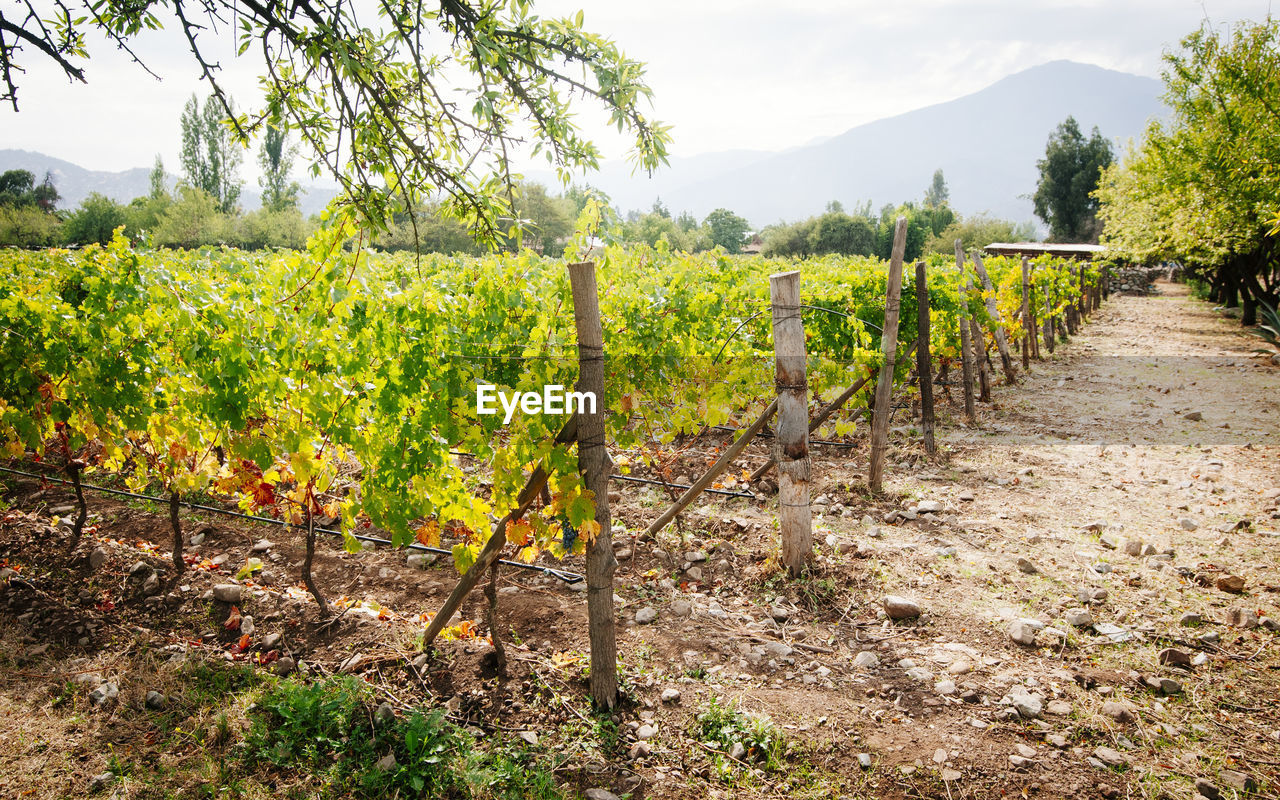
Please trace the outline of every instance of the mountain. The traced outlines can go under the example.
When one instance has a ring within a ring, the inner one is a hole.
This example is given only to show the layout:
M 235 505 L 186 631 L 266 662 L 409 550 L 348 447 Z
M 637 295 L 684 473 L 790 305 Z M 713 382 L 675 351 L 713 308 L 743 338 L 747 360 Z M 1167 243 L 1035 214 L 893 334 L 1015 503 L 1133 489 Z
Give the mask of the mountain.
M 783 220 L 792 221 L 820 213 L 832 199 L 851 207 L 872 199 L 875 210 L 884 204 L 921 199 L 936 169 L 943 169 L 953 207 L 963 215 L 985 212 L 1022 222 L 1033 219 L 1031 196 L 1038 180 L 1037 160 L 1043 157 L 1049 133 L 1070 114 L 1074 116 L 1087 136 L 1094 125 L 1120 149 L 1126 140 L 1140 137 L 1150 119 L 1168 113 L 1159 100 L 1162 85 L 1157 80 L 1068 61 L 1055 61 L 1011 75 L 974 94 L 862 125 L 825 140 L 767 156 L 756 153 L 739 164 L 719 153 L 676 160 L 653 178 L 623 176 L 610 165 L 584 180 L 608 193 L 622 210 L 648 209 L 658 195 L 673 213 L 688 210 L 700 219 L 719 206 L 731 209 L 758 227 Z M 857 101 L 855 97 L 831 99 L 833 103 Z
M 48 171 L 61 197 L 57 207 L 64 209 L 74 209 L 91 193 L 97 192 L 121 203 L 127 203 L 134 198 L 147 195 L 150 190 L 150 168 L 140 167 L 118 172 L 89 170 L 67 161 L 35 152 L 15 149 L 0 149 L 0 173 L 14 168 L 31 171 L 39 182 Z M 330 188 L 305 187 L 300 198 L 300 206 L 304 215 L 319 213 L 337 193 Z M 239 205 L 246 210 L 254 210 L 261 207 L 261 194 L 246 185 L 242 191 Z M 178 181 L 175 176 L 167 175 L 167 183 L 171 189 Z

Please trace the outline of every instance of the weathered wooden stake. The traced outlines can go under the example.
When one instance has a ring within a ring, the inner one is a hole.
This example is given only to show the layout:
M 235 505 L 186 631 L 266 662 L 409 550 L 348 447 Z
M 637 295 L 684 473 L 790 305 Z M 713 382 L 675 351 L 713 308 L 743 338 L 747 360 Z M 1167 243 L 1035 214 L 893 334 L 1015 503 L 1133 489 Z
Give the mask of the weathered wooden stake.
M 975 250 L 972 259 L 978 276 L 982 280 L 987 309 L 994 328 L 993 332 L 1006 378 L 1009 384 L 1017 384 L 1016 371 L 1009 350 L 1006 332 L 1000 322 L 999 312 L 997 307 L 994 288 L 989 276 L 984 266 L 981 254 Z
M 1054 353 L 1055 349 L 1055 324 L 1051 301 L 1047 296 L 1045 300 L 1046 314 L 1044 325 L 1044 334 L 1045 346 L 1050 354 Z
M 868 478 L 871 491 L 878 493 L 882 492 L 884 459 L 887 450 L 890 413 L 900 311 L 900 300 L 907 222 L 906 217 L 898 217 L 896 224 L 888 276 L 884 324 L 882 334 L 882 350 L 883 362 L 876 388 L 872 429 L 870 461 Z
M 183 535 L 179 511 L 180 497 L 178 491 L 171 491 L 169 504 L 172 544 L 172 560 L 176 574 L 182 574 L 185 569 L 185 563 L 183 557 Z
M 930 310 L 925 261 L 918 261 L 915 265 L 916 293 L 918 314 L 917 370 L 920 388 L 921 411 L 924 445 L 927 453 L 934 454 L 937 450 L 935 438 L 935 414 L 932 382 L 930 340 Z
M 578 425 L 578 452 L 579 468 L 586 489 L 593 492 L 595 500 L 595 520 L 599 529 L 586 548 L 586 573 L 589 635 L 591 654 L 590 693 L 597 708 L 612 709 L 618 701 L 617 657 L 613 586 L 613 578 L 617 563 L 613 552 L 608 487 L 613 465 L 605 448 L 604 369 L 605 356 L 594 262 L 583 262 L 568 265 L 579 354 L 579 378 L 577 391 L 596 397 L 594 408 L 582 409 Z
M 970 318 L 969 323 L 971 331 L 971 345 L 974 358 L 976 362 L 979 388 L 979 401 L 987 403 L 991 402 L 990 391 L 990 369 L 986 353 L 986 344 L 981 325 L 976 318 Z M 971 296 L 974 290 L 972 278 L 966 278 L 966 295 Z
M 1034 332 L 1030 325 L 1029 297 L 1030 293 L 1030 268 L 1029 257 L 1024 255 L 1021 262 L 1022 278 L 1021 324 L 1023 329 L 1022 344 L 1022 362 L 1024 371 L 1029 371 L 1031 350 L 1031 340 L 1034 336 Z
M 774 443 L 774 458 L 778 462 L 779 484 L 779 510 L 782 562 L 794 578 L 804 571 L 812 547 L 812 525 L 809 488 L 811 465 L 808 449 L 808 400 L 807 371 L 803 323 L 800 306 L 799 270 L 770 275 L 775 359 L 775 379 L 778 401 L 778 415 Z
M 974 360 L 972 349 L 967 287 L 962 287 L 959 317 L 959 327 L 961 342 L 962 377 L 966 418 L 972 425 L 976 420 L 976 410 L 974 394 Z M 956 264 L 960 275 L 964 279 L 964 257 L 962 239 L 955 239 Z

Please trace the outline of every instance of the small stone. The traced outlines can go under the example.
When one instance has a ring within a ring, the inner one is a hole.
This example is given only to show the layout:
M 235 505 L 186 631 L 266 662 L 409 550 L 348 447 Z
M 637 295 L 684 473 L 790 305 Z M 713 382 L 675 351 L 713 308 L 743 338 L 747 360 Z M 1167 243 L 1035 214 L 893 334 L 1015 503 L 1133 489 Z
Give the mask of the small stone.
M 938 748 L 933 755 L 932 760 L 938 765 L 945 763 L 948 759 L 947 751 L 942 748 Z
M 1125 539 L 1123 550 L 1126 554 L 1134 557 L 1138 557 L 1142 555 L 1144 544 L 1141 540 L 1133 539 Z
M 1239 576 L 1233 575 L 1227 575 L 1217 579 L 1216 584 L 1217 588 L 1222 591 L 1237 594 L 1243 592 L 1245 585 L 1245 579 Z
M 669 609 L 673 615 L 681 617 L 686 617 L 691 615 L 692 611 L 692 606 L 690 602 L 682 599 L 678 599 L 670 602 Z
M 952 675 L 963 675 L 969 673 L 972 669 L 971 663 L 966 659 L 961 658 L 954 661 L 947 667 L 947 672 Z
M 1030 767 L 1034 763 L 1032 760 L 1019 755 L 1010 755 L 1008 758 L 1009 762 L 1013 768 L 1020 770 L 1024 770 Z
M 746 756 L 746 747 L 740 742 L 733 742 L 729 754 L 732 759 L 741 760 Z
M 108 552 L 103 548 L 99 547 L 90 552 L 89 557 L 89 566 L 92 571 L 97 571 L 103 567 L 108 561 Z
M 155 690 L 147 691 L 144 702 L 147 709 L 154 710 L 162 710 L 167 706 L 168 701 L 165 695 Z
M 939 694 L 945 696 L 954 695 L 958 690 L 956 685 L 953 681 L 944 679 L 935 684 L 935 691 Z
M 1181 694 L 1183 690 L 1181 683 L 1171 678 L 1159 678 L 1159 691 L 1167 695 Z
M 1232 788 L 1242 792 L 1250 793 L 1256 791 L 1257 787 L 1256 783 L 1252 778 L 1245 774 L 1237 771 L 1224 769 L 1219 772 L 1220 779 L 1226 784 Z
M 1094 631 L 1111 643 L 1118 644 L 1130 641 L 1133 637 L 1133 633 L 1119 626 L 1109 623 L 1095 623 L 1093 627 Z
M 1184 415 L 1184 419 L 1191 421 L 1199 421 L 1203 420 L 1203 416 L 1202 412 L 1195 411 L 1197 412 L 1191 412 Z
M 858 753 L 856 757 L 860 767 L 864 770 L 868 770 L 872 768 L 873 762 L 871 755 L 865 752 L 863 753 Z
M 409 568 L 424 570 L 429 566 L 435 563 L 438 557 L 435 553 L 410 553 L 406 558 L 406 564 Z
M 1131 707 L 1124 703 L 1113 701 L 1108 701 L 1103 703 L 1101 710 L 1102 714 L 1111 718 L 1118 722 L 1126 724 L 1134 721 L 1135 716 Z
M 1027 646 L 1034 645 L 1036 634 L 1045 627 L 1039 620 L 1027 618 L 1012 621 L 1008 629 L 1009 637 L 1016 643 Z
M 240 603 L 242 599 L 242 587 L 236 584 L 221 584 L 213 586 L 213 599 L 220 602 L 236 605 Z
M 88 791 L 92 793 L 102 791 L 112 786 L 116 781 L 116 775 L 109 770 L 91 777 Z
M 1211 782 L 1203 778 L 1197 778 L 1194 785 L 1197 792 L 1202 796 L 1208 800 L 1221 800 L 1221 791 Z
M 530 746 L 537 746 L 539 742 L 538 733 L 528 730 L 517 732 L 518 738 Z
M 1038 573 L 1037 567 L 1024 557 L 1019 557 L 1016 562 L 1016 567 L 1021 573 L 1030 575 Z
M 926 682 L 932 680 L 933 674 L 927 669 L 919 667 L 916 667 L 906 670 L 905 674 L 909 679 L 921 682 Z
M 362 653 L 356 653 L 344 660 L 339 667 L 340 674 L 352 674 L 360 667 L 364 660 Z
M 376 709 L 374 717 L 375 723 L 380 725 L 384 724 L 388 724 L 394 721 L 395 717 L 394 708 L 387 702 L 382 702 Z
M 774 606 L 770 608 L 770 614 L 771 618 L 780 623 L 786 622 L 790 619 L 791 613 L 789 610 L 780 606 Z
M 1077 627 L 1088 627 L 1094 624 L 1094 620 L 1091 611 L 1087 608 L 1082 607 L 1069 610 L 1065 615 L 1065 619 L 1068 624 Z
M 946 783 L 950 783 L 960 780 L 962 777 L 962 773 L 957 770 L 948 768 L 941 770 L 940 778 Z
M 651 739 L 657 734 L 657 728 L 650 724 L 644 724 L 639 727 L 636 732 L 636 738 L 643 741 Z
M 1225 616 L 1227 623 L 1235 627 L 1247 629 L 1251 629 L 1258 626 L 1258 618 L 1254 611 L 1237 607 L 1232 607 L 1225 612 Z
M 1183 614 L 1178 623 L 1183 626 L 1197 626 L 1203 623 L 1203 619 L 1200 614 L 1188 612 L 1190 613 Z
M 1193 531 L 1197 530 L 1199 526 L 1198 522 L 1193 519 L 1185 517 L 1179 520 L 1179 524 L 1182 529 L 1188 531 Z
M 685 570 L 685 575 L 688 580 L 695 582 L 701 582 L 703 579 L 703 571 L 701 567 L 697 566 L 692 566 Z
M 1119 549 L 1123 541 L 1120 537 L 1114 534 L 1104 533 L 1099 537 L 1099 543 L 1105 548 L 1111 550 L 1115 550 Z
M 943 511 L 945 507 L 941 501 L 935 500 L 925 500 L 919 502 L 916 507 L 917 513 L 938 513 Z
M 1024 691 L 1010 696 L 1011 703 L 1018 715 L 1025 719 L 1037 719 L 1041 716 L 1043 708 L 1042 702 L 1040 698 Z
M 382 772 L 389 772 L 395 769 L 397 763 L 393 752 L 388 754 L 377 761 L 375 765 L 376 769 Z
M 148 575 L 153 574 L 155 570 L 148 564 L 142 561 L 137 561 L 130 569 L 128 575 L 131 579 L 140 581 L 144 580 Z
M 142 586 L 142 593 L 147 596 L 153 596 L 159 593 L 161 589 L 161 584 L 158 576 L 154 571 L 146 576 Z
M 1066 749 L 1070 743 L 1066 736 L 1059 734 L 1051 734 L 1046 737 L 1046 742 L 1052 746 L 1059 749 Z
M 611 792 L 602 788 L 589 788 L 584 794 L 585 800 L 619 800 L 618 796 Z
M 1187 668 L 1191 668 L 1191 656 L 1184 651 L 1179 650 L 1175 648 L 1167 648 L 1160 651 L 1158 655 L 1158 660 L 1161 665 Z
M 1053 700 L 1048 703 L 1046 709 L 1046 713 L 1055 716 L 1066 716 L 1072 714 L 1072 707 L 1069 702 L 1061 700 Z
M 258 541 L 251 547 L 251 551 L 255 553 L 262 553 L 268 551 L 274 546 L 273 542 L 264 538 Z
M 1280 632 L 1280 621 L 1268 616 L 1265 616 L 1258 619 L 1259 626 L 1270 632 Z
M 680 701 L 681 697 L 681 693 L 678 689 L 672 688 L 665 688 L 661 694 L 661 702 L 666 703 L 676 703 Z
M 296 668 L 296 663 L 295 659 L 289 656 L 282 656 L 273 664 L 273 671 L 278 675 L 282 676 L 287 676 L 293 672 Z
M 657 610 L 652 607 L 645 607 L 636 612 L 635 617 L 635 621 L 639 624 L 649 624 L 655 621 L 658 616 Z
M 704 562 L 709 558 L 705 550 L 696 550 L 687 552 L 684 555 L 684 560 L 693 563 L 699 563 Z
M 1098 747 L 1093 752 L 1093 757 L 1106 766 L 1111 767 L 1117 767 L 1127 764 L 1129 761 L 1128 757 L 1118 751 L 1111 748 L 1103 747 Z
M 105 682 L 90 693 L 89 700 L 94 707 L 101 707 L 106 705 L 115 700 L 118 695 L 118 687 L 113 682 Z
M 870 669 L 878 667 L 880 663 L 879 657 L 874 653 L 870 651 L 861 651 L 853 659 L 852 664 L 855 668 L 866 669 Z
M 1025 758 L 1033 758 L 1037 755 L 1037 751 L 1032 747 L 1024 743 L 1019 742 L 1015 746 L 1016 751 L 1017 749 L 1018 754 Z
M 629 751 L 629 757 L 633 760 L 638 760 L 647 756 L 652 752 L 652 748 L 649 742 L 641 740 L 633 744 Z
M 915 618 L 919 616 L 921 612 L 919 605 L 914 601 L 903 597 L 892 595 L 886 595 L 882 601 L 883 608 L 890 619 L 895 620 L 902 620 Z

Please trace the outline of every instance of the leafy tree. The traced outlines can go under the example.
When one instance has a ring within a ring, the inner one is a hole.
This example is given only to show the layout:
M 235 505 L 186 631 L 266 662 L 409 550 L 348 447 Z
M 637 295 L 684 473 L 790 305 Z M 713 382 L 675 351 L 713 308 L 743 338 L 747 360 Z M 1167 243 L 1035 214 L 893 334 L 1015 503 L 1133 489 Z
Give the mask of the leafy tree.
M 149 175 L 149 183 L 150 187 L 149 198 L 155 200 L 168 197 L 167 183 L 165 171 L 161 156 L 157 153 L 152 170 Z
M 704 221 L 704 225 L 709 229 L 709 235 L 713 246 L 720 246 L 730 253 L 740 253 L 744 245 L 746 235 L 750 230 L 750 224 L 743 218 L 724 208 L 718 208 L 710 213 Z
M 1057 241 L 1097 242 L 1100 230 L 1097 218 L 1098 201 L 1091 195 L 1098 185 L 1101 172 L 1113 162 L 1112 147 L 1095 126 L 1089 138 L 1085 139 L 1074 117 L 1069 116 L 1049 137 L 1045 158 L 1036 162 L 1041 176 L 1033 198 L 1035 214 L 1050 226 L 1050 238 Z
M 549 195 L 545 187 L 537 183 L 525 182 L 519 184 L 514 206 L 516 218 L 525 222 L 523 226 L 509 228 L 509 240 L 513 243 L 518 241 L 525 246 L 548 255 L 559 256 L 564 248 L 556 246 L 571 236 L 574 226 L 573 201 Z
M 263 207 L 271 211 L 282 211 L 289 208 L 296 208 L 301 187 L 298 183 L 290 180 L 289 176 L 297 148 L 287 143 L 288 133 L 278 125 L 268 124 L 264 130 L 259 158 L 259 163 L 263 170 L 259 183 L 263 190 L 262 197 Z
M 14 169 L 0 174 L 0 206 L 25 207 L 35 207 L 44 212 L 53 212 L 60 197 L 54 185 L 51 173 L 46 172 L 43 181 L 37 185 L 34 174 L 28 170 Z
M 194 94 L 188 101 L 181 115 L 182 147 L 181 160 L 187 183 L 213 197 L 222 213 L 232 213 L 236 210 L 241 188 L 238 176 L 238 169 L 242 159 L 242 149 L 239 142 L 233 141 L 231 128 L 224 124 L 222 110 L 214 96 L 208 97 L 202 107 Z
M 375 227 L 388 225 L 394 211 L 418 207 L 429 197 L 441 197 L 442 209 L 493 242 L 501 237 L 500 218 L 511 216 L 509 152 L 523 145 L 546 158 L 562 177 L 598 163 L 599 149 L 582 135 L 574 114 L 580 102 L 597 103 L 619 129 L 634 136 L 633 161 L 647 171 L 665 162 L 670 132 L 643 112 L 650 95 L 641 64 L 627 57 L 613 41 L 585 30 L 582 13 L 561 20 L 536 16 L 532 2 L 464 0 L 361 4 L 351 0 L 271 2 L 256 0 L 215 0 L 194 4 L 146 0 L 127 3 L 63 0 L 54 25 L 31 5 L 21 22 L 5 19 L 0 37 L 0 100 L 17 108 L 22 48 L 53 63 L 73 80 L 87 81 L 88 43 L 98 33 L 126 51 L 141 32 L 168 25 L 184 32 L 190 51 L 237 143 L 244 144 L 262 125 L 277 121 L 299 134 L 318 171 L 327 171 L 342 185 L 349 208 Z M 236 114 L 221 82 L 217 62 L 225 56 L 226 42 L 207 33 L 225 28 L 233 19 L 238 56 L 260 61 L 265 92 L 262 109 Z
M 815 238 L 814 234 L 818 219 L 814 217 L 794 223 L 768 226 L 762 231 L 763 245 L 761 254 L 768 257 L 804 257 L 812 254 Z
M 877 230 L 875 255 L 884 259 L 891 258 L 895 225 L 898 216 L 905 216 L 908 221 L 904 255 L 905 261 L 911 261 L 917 258 L 923 253 L 925 244 L 930 233 L 930 216 L 919 209 L 912 203 L 906 203 L 897 207 L 890 205 L 883 206 Z
M 75 211 L 68 216 L 63 225 L 62 231 L 64 240 L 71 243 L 84 244 L 96 243 L 105 244 L 111 241 L 115 228 L 128 223 L 128 210 L 108 197 L 96 192 L 90 194 Z
M 34 204 L 25 205 L 0 205 L 0 246 L 35 247 L 51 247 L 60 237 L 60 221 L 56 215 L 44 211 Z
M 818 218 L 810 234 L 810 251 L 815 254 L 869 255 L 873 252 L 876 241 L 876 230 L 870 221 L 861 217 L 852 217 L 839 211 L 831 211 Z
M 1206 23 L 1165 56 L 1165 100 L 1173 114 L 1167 122 L 1150 125 L 1140 145 L 1131 149 L 1120 163 L 1106 170 L 1097 192 L 1106 245 L 1121 258 L 1148 264 L 1171 260 L 1179 262 L 1188 275 L 1209 282 L 1213 299 L 1228 306 L 1243 305 L 1242 323 L 1255 323 L 1259 301 L 1274 305 L 1280 296 L 1280 175 L 1274 166 L 1280 159 L 1280 116 L 1274 99 L 1280 95 L 1280 21 L 1269 19 L 1259 23 L 1242 23 L 1225 32 Z
M 228 219 L 221 211 L 217 199 L 204 190 L 182 184 L 178 190 L 178 198 L 160 214 L 154 236 L 156 244 L 170 247 L 193 248 L 227 241 Z
M 949 205 L 949 190 L 946 184 L 942 169 L 937 169 L 934 174 L 930 186 L 926 189 L 924 201 L 926 207 L 934 209 Z

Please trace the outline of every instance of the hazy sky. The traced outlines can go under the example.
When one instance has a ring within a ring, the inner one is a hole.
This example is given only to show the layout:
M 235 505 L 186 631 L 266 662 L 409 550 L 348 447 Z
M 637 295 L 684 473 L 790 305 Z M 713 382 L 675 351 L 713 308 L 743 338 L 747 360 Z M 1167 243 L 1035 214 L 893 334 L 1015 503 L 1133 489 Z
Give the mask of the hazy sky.
M 649 64 L 648 79 L 656 94 L 653 116 L 674 126 L 676 156 L 731 149 L 783 149 L 842 132 L 858 124 L 964 95 L 1029 66 L 1064 58 L 1154 77 L 1159 76 L 1161 53 L 1208 18 L 1217 24 L 1264 18 L 1271 10 L 1268 0 L 896 0 L 815 0 L 647 0 L 643 2 L 539 0 L 534 5 L 545 16 L 560 16 L 584 9 L 587 29 L 613 37 L 629 55 Z M 150 165 L 158 152 L 176 172 L 181 106 L 194 90 L 203 93 L 195 66 L 174 31 L 145 33 L 137 49 L 163 81 L 155 80 L 104 42 L 92 42 L 87 85 L 69 84 L 62 75 L 28 51 L 25 60 L 31 67 L 20 83 L 20 112 L 0 108 L 0 146 L 36 150 L 94 169 L 117 170 Z M 223 57 L 227 84 L 243 106 L 256 102 L 259 62 L 252 58 L 236 59 L 229 39 Z M 603 129 L 598 140 L 608 155 L 622 155 L 627 143 Z M 245 158 L 246 178 L 256 174 L 252 158 Z

